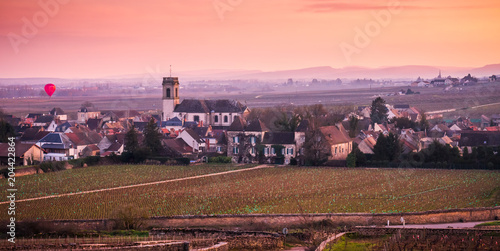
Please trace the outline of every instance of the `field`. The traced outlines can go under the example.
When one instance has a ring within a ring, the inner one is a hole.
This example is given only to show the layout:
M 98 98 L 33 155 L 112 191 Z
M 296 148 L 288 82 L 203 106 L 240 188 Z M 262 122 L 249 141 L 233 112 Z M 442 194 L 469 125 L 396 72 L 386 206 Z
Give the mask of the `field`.
M 21 202 L 17 202 L 16 219 L 100 219 L 110 217 L 116 209 L 129 205 L 141 210 L 149 216 L 227 214 L 280 213 L 331 213 L 358 212 L 379 213 L 423 211 L 441 209 L 500 206 L 500 172 L 475 170 L 426 170 L 404 169 L 361 169 L 327 168 L 271 167 L 268 168 L 194 179 L 93 193 Z M 38 187 L 43 188 L 62 186 L 54 191 L 61 193 L 78 189 L 83 190 L 129 184 L 128 178 L 138 176 L 151 177 L 144 180 L 161 179 L 154 174 L 148 174 L 145 170 L 152 167 L 143 166 L 143 174 L 131 169 L 127 174 L 123 169 L 117 177 L 113 172 L 89 174 L 90 178 L 75 185 L 65 184 L 73 178 L 74 172 L 68 171 L 40 175 L 40 184 L 33 183 L 29 186 L 31 191 L 36 191 Z M 187 176 L 195 173 L 175 171 L 176 175 Z M 209 169 L 214 167 L 202 165 L 189 168 Z M 7 211 L 7 204 L 1 204 L 0 210 Z M 21 185 L 24 181 L 23 176 L 15 182 Z M 225 170 L 233 168 L 229 165 L 225 167 L 217 167 Z M 32 192 L 24 198 L 38 195 Z M 36 179 L 27 176 L 26 180 Z M 171 174 L 163 177 L 173 178 Z
M 310 105 L 314 104 L 335 105 L 370 105 L 375 96 L 382 96 L 388 104 L 409 104 L 425 111 L 432 111 L 448 109 L 458 109 L 462 111 L 460 115 L 478 116 L 478 111 L 463 109 L 486 104 L 500 103 L 500 86 L 496 84 L 484 84 L 475 86 L 465 86 L 445 92 L 442 88 L 412 88 L 407 86 L 362 88 L 339 89 L 339 87 L 325 87 L 321 90 L 315 89 L 297 89 L 291 88 L 287 89 L 281 88 L 275 91 L 267 91 L 263 93 L 226 93 L 222 92 L 214 93 L 208 90 L 200 89 L 195 92 L 187 92 L 181 93 L 181 99 L 187 98 L 204 99 L 235 99 L 250 107 L 272 107 L 284 105 Z M 133 110 L 144 111 L 153 110 L 161 108 L 161 94 L 118 94 L 114 93 L 109 95 L 68 97 L 47 97 L 12 99 L 3 99 L 0 107 L 6 112 L 21 117 L 30 112 L 47 112 L 54 107 L 61 107 L 72 119 L 76 119 L 76 112 L 85 101 L 91 102 L 100 110 Z M 409 88 L 422 94 L 416 95 L 386 96 Z M 498 113 L 497 109 L 488 109 L 486 114 Z
M 391 251 L 402 250 L 498 250 L 500 247 L 500 236 L 496 235 L 482 235 L 470 234 L 445 235 L 427 234 L 423 230 L 421 235 L 410 235 L 406 234 L 389 236 L 370 237 L 366 236 L 360 236 L 356 234 L 349 234 L 343 236 L 338 240 L 326 247 L 325 251 L 356 250 L 358 251 L 373 250 L 387 250 Z
M 174 179 L 240 169 L 250 166 L 248 165 L 220 165 L 186 166 L 169 166 L 147 165 L 111 165 L 109 166 L 93 166 L 86 168 L 81 168 L 68 170 L 61 172 L 25 176 L 16 178 L 16 186 L 19 191 L 16 195 L 17 200 L 47 196 L 68 193 L 73 193 L 92 190 L 152 182 L 170 179 Z M 0 201 L 7 201 L 7 183 L 5 179 L 0 182 Z

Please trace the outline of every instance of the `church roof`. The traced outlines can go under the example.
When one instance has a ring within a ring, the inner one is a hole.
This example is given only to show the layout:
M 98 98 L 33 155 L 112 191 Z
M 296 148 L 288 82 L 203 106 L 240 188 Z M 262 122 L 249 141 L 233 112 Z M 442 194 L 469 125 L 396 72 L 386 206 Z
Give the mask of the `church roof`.
M 234 100 L 204 100 L 184 99 L 180 104 L 175 107 L 174 112 L 200 113 L 209 113 L 212 111 L 221 113 L 222 112 L 236 112 L 234 113 L 244 112 L 247 107 L 243 105 L 239 102 Z

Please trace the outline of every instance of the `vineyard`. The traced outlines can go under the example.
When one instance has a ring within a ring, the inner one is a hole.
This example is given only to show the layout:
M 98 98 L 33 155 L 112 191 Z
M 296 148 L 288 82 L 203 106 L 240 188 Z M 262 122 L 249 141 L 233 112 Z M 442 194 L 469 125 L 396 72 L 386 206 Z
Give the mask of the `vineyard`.
M 500 206 L 500 172 L 476 170 L 427 170 L 405 169 L 371 169 L 275 167 L 180 181 L 78 195 L 21 202 L 17 202 L 16 219 L 101 219 L 111 217 L 114 211 L 128 205 L 141 210 L 149 216 L 227 214 L 297 213 L 331 213 L 357 212 L 380 213 L 421 211 L 444 209 Z M 75 184 L 70 184 L 70 175 L 54 173 L 36 183 L 34 177 L 26 178 L 32 183 L 28 186 L 30 193 L 23 198 L 37 195 L 35 191 L 52 186 L 53 191 L 58 193 L 106 187 L 113 187 L 142 181 L 163 179 L 231 169 L 231 166 L 202 166 L 179 167 L 169 172 L 163 173 L 157 170 L 165 167 L 156 167 L 142 166 L 143 171 L 138 172 L 136 166 L 127 167 L 128 173 L 122 168 L 119 173 L 90 171 L 87 176 L 86 172 L 79 173 L 84 181 L 74 178 Z M 7 211 L 7 204 L 1 204 L 0 210 Z M 20 178 L 18 184 L 25 182 Z M 152 173 L 146 173 L 149 167 Z
M 219 165 L 171 166 L 149 165 L 112 165 L 108 166 L 94 166 L 86 168 L 73 169 L 59 172 L 25 176 L 16 178 L 16 184 L 18 191 L 16 195 L 17 200 L 69 193 L 116 187 L 180 178 L 227 171 L 251 167 L 251 165 Z M 7 201 L 7 180 L 3 180 L 0 184 L 0 201 Z

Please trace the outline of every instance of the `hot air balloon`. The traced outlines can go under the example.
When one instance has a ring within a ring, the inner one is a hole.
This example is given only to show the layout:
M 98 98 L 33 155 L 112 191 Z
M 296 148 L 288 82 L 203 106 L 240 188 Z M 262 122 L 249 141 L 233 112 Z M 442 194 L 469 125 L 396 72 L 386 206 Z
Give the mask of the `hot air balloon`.
M 47 94 L 51 97 L 55 91 L 56 90 L 56 86 L 54 84 L 50 83 L 46 85 L 45 86 L 45 90 Z

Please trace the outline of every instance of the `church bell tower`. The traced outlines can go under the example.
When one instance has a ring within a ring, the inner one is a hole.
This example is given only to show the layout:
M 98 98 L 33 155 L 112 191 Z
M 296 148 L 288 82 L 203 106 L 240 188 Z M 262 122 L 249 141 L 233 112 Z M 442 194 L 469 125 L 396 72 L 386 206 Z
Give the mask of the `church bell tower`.
M 163 88 L 162 102 L 163 104 L 162 121 L 166 121 L 172 118 L 173 118 L 174 114 L 173 113 L 175 108 L 178 103 L 179 105 L 179 84 L 178 77 L 164 77 L 163 80 L 162 84 Z

